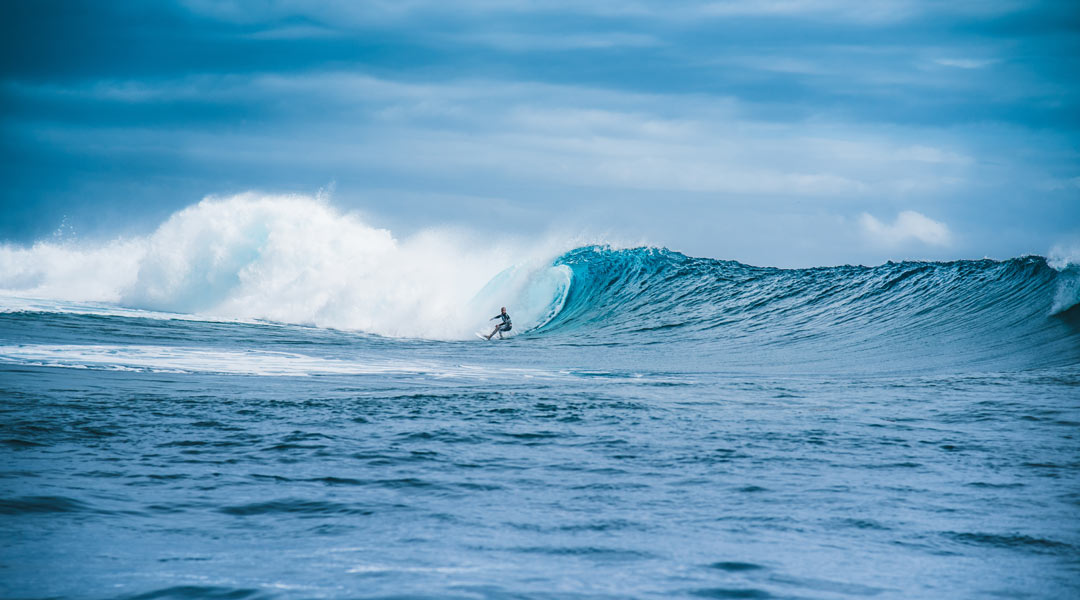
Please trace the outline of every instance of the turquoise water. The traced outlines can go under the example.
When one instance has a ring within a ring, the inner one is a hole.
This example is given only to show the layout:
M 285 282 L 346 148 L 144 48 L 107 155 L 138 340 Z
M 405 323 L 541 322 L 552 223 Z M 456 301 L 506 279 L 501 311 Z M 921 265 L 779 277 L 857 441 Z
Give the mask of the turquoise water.
M 1042 257 L 796 270 L 767 269 L 646 248 L 623 250 L 588 245 L 547 263 L 507 270 L 469 294 L 490 317 L 503 302 L 515 319 L 515 335 L 501 342 L 367 333 L 362 329 L 250 319 L 216 320 L 146 302 L 47 300 L 12 293 L 0 299 L 0 596 L 11 598 L 979 598 L 994 597 L 1074 598 L 1080 594 L 1080 318 L 1076 312 L 1076 267 L 1051 267 Z

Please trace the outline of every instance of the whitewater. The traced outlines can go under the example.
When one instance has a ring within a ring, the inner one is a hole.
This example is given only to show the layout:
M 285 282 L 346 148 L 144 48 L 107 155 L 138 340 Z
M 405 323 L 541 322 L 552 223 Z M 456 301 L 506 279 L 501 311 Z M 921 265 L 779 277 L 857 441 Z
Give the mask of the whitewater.
M 150 236 L 89 246 L 42 242 L 30 248 L 4 247 L 0 252 L 0 288 L 15 295 L 71 301 L 105 302 L 120 306 L 242 320 L 256 319 L 358 330 L 382 335 L 439 338 L 468 336 L 469 321 L 483 320 L 489 308 L 474 296 L 493 275 L 512 266 L 516 269 L 498 289 L 488 290 L 514 299 L 534 293 L 525 285 L 564 285 L 565 273 L 536 263 L 546 258 L 543 246 L 526 251 L 509 245 L 470 247 L 460 232 L 427 230 L 401 243 L 389 231 L 368 226 L 354 214 L 341 214 L 321 199 L 246 195 L 220 200 L 209 199 L 172 216 Z M 537 281 L 536 269 L 552 269 L 551 282 Z M 536 325 L 533 306 L 522 306 L 528 325 Z
M 248 193 L 194 203 L 143 235 L 92 241 L 60 237 L 0 249 L 0 596 L 28 598 L 894 598 L 1077 597 L 1080 585 L 1080 269 L 1068 256 L 779 269 L 577 236 L 491 238 L 461 229 L 433 227 L 401 238 L 325 198 Z M 476 340 L 502 305 L 514 318 L 513 334 L 501 342 Z

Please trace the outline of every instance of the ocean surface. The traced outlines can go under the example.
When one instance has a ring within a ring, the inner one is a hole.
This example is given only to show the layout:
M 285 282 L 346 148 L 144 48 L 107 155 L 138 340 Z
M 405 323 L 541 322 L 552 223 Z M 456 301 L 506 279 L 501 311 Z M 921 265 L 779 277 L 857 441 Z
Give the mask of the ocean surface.
M 1080 598 L 1080 316 L 1077 266 L 1038 257 L 784 270 L 688 256 L 664 249 L 583 246 L 540 259 L 500 264 L 470 279 L 452 269 L 473 269 L 463 252 L 425 272 L 443 241 L 373 241 L 359 250 L 345 243 L 360 233 L 312 236 L 298 264 L 287 229 L 258 211 L 285 212 L 250 200 L 201 205 L 165 224 L 154 236 L 94 247 L 56 243 L 0 251 L 0 598 L 458 598 L 462 599 L 723 598 Z M 188 240 L 219 210 L 249 212 L 256 226 L 223 247 Z M 502 342 L 477 340 L 502 304 L 514 318 L 514 331 Z M 442 276 L 468 284 L 440 295 L 424 287 Z M 311 244 L 340 245 L 324 257 Z

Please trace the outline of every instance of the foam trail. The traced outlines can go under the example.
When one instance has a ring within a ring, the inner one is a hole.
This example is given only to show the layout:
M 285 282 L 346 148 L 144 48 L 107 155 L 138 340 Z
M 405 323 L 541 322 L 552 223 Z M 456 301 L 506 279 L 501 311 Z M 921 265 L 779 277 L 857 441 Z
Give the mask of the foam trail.
M 0 345 L 0 363 L 61 368 L 146 372 L 230 374 L 262 376 L 364 375 L 410 374 L 441 378 L 462 378 L 485 379 L 492 376 L 491 369 L 483 366 L 455 364 L 429 360 L 425 361 L 362 357 L 347 359 L 328 358 L 288 352 L 249 350 L 233 350 L 147 345 Z M 499 370 L 499 377 L 562 379 L 571 376 L 563 373 L 533 369 L 512 368 Z
M 92 246 L 41 242 L 29 248 L 0 246 L 0 289 L 4 294 L 76 302 L 107 302 L 134 308 L 244 320 L 257 319 L 356 330 L 389 336 L 447 339 L 466 338 L 502 305 L 523 309 L 514 315 L 517 329 L 533 327 L 545 318 L 569 285 L 565 274 L 550 261 L 567 247 L 528 249 L 475 242 L 462 233 L 429 230 L 400 241 L 387 230 L 369 226 L 356 214 L 343 214 L 321 200 L 303 196 L 265 196 L 249 193 L 222 199 L 209 198 L 176 213 L 149 236 Z M 511 276 L 500 284 L 485 286 L 495 275 L 517 265 L 516 271 L 538 277 L 538 285 Z

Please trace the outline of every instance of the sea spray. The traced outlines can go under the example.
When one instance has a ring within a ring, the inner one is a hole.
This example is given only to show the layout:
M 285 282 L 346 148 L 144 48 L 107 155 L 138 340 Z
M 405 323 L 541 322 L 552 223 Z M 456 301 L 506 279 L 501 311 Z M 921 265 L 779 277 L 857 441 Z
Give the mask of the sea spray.
M 1080 304 L 1080 244 L 1074 244 L 1069 246 L 1059 245 L 1053 247 L 1049 253 L 1047 263 L 1053 268 L 1059 272 L 1058 281 L 1053 304 L 1051 310 L 1053 314 L 1060 314 Z
M 122 291 L 134 283 L 138 272 L 139 264 L 146 252 L 146 239 L 118 239 L 107 243 L 95 245 L 78 245 L 72 242 L 56 241 L 40 241 L 29 247 L 21 247 L 8 244 L 0 245 L 0 292 L 37 298 L 63 300 L 74 302 L 119 302 L 122 298 Z
M 518 295 L 525 294 L 517 319 L 525 328 L 551 316 L 551 305 L 565 293 L 566 277 L 553 272 L 546 290 L 537 290 L 531 279 L 509 278 L 505 287 L 488 285 L 494 276 L 512 266 L 529 273 L 552 269 L 551 260 L 567 248 L 556 243 L 526 246 L 510 242 L 487 242 L 463 232 L 427 229 L 403 240 L 365 222 L 356 214 L 339 212 L 322 198 L 245 194 L 226 198 L 210 198 L 177 212 L 148 236 L 96 244 L 40 242 L 29 248 L 0 247 L 0 289 L 9 294 L 77 302 L 110 302 L 121 306 L 230 319 L 257 319 L 363 331 L 386 336 L 449 339 L 469 337 L 501 305 L 515 306 Z

